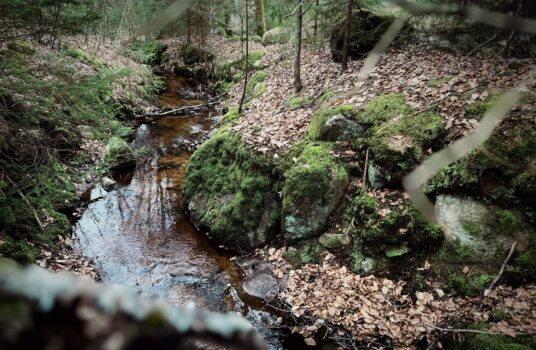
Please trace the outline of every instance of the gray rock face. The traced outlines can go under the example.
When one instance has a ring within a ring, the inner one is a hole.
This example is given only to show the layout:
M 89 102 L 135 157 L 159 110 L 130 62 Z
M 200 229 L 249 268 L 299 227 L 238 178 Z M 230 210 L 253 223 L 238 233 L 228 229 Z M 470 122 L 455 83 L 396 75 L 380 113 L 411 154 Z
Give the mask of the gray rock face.
M 351 141 L 356 139 L 363 131 L 363 127 L 354 121 L 351 120 L 344 116 L 345 115 L 334 115 L 329 117 L 325 120 L 324 125 L 321 129 L 321 133 L 319 137 L 320 140 L 332 141 Z
M 101 181 L 102 186 L 106 191 L 110 191 L 111 190 L 115 187 L 116 183 L 117 182 L 112 179 L 107 177 L 104 177 Z
M 523 249 L 524 242 L 528 242 L 530 231 L 530 226 L 526 224 L 522 215 L 518 212 L 487 205 L 474 199 L 467 197 L 448 195 L 439 195 L 436 200 L 435 212 L 439 223 L 445 230 L 445 238 L 447 242 L 454 242 L 462 248 L 471 251 L 474 259 L 483 262 L 502 262 L 503 256 L 510 248 L 514 241 L 518 241 L 520 249 Z
M 266 299 L 275 296 L 279 290 L 279 286 L 277 281 L 273 275 L 271 266 L 268 262 L 255 259 L 246 258 L 239 260 L 238 264 L 243 270 L 246 276 L 242 286 L 243 290 L 248 294 L 255 297 Z

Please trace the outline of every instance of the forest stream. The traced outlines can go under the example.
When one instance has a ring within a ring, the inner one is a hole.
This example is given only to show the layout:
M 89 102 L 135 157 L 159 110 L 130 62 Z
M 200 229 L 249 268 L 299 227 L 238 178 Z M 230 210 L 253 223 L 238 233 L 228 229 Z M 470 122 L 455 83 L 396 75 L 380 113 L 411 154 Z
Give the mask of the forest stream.
M 194 227 L 182 208 L 181 189 L 187 164 L 191 153 L 180 146 L 182 140 L 198 138 L 213 129 L 219 118 L 216 109 L 210 109 L 206 112 L 185 116 L 170 116 L 138 127 L 132 146 L 138 150 L 144 148 L 144 155 L 133 171 L 120 174 L 117 187 L 107 193 L 100 184 L 88 190 L 89 205 L 73 229 L 79 254 L 94 260 L 104 282 L 125 285 L 137 290 L 145 297 L 158 296 L 177 306 L 193 302 L 200 308 L 221 312 L 233 311 L 240 312 L 252 322 L 273 348 L 280 348 L 279 336 L 269 329 L 275 317 L 264 310 L 262 303 L 245 294 L 241 289 L 242 279 L 240 270 L 230 259 L 231 255 L 216 247 L 205 235 Z M 159 106 L 169 108 L 198 104 L 203 101 L 181 98 L 197 89 L 196 85 L 181 78 L 167 78 L 167 88 L 159 96 Z

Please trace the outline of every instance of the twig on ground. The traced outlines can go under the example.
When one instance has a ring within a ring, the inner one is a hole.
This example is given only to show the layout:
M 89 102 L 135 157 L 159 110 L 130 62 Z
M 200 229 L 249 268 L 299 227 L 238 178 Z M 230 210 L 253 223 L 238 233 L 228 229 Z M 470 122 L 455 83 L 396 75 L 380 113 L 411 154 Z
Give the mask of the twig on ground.
M 492 282 L 489 287 L 489 288 L 484 291 L 484 296 L 488 296 L 491 292 L 501 277 L 506 267 L 514 252 L 517 245 L 517 241 L 515 241 L 512 245 L 509 253 L 507 257 L 503 263 L 498 274 Z
M 487 40 L 480 44 L 475 48 L 468 53 L 468 54 L 463 57 L 463 59 L 465 59 L 471 56 L 480 49 L 490 42 L 497 38 L 498 34 L 497 32 L 496 34 L 491 37 Z
M 456 333 L 474 333 L 492 335 L 504 335 L 504 333 L 498 332 L 489 331 L 485 331 L 473 329 L 463 329 L 445 328 L 434 326 L 427 326 L 431 329 L 447 333 L 449 332 Z M 525 334 L 523 333 L 515 333 L 518 334 Z
M 366 185 L 368 169 L 369 155 L 369 149 L 367 148 L 365 160 L 365 166 L 364 164 L 362 183 L 363 183 L 362 192 L 365 193 L 367 189 L 367 185 Z

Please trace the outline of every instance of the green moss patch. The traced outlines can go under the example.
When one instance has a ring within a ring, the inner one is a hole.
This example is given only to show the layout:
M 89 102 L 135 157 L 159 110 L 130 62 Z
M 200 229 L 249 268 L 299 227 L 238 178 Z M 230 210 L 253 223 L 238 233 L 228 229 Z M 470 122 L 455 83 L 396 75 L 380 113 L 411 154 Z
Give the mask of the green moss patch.
M 297 268 L 306 264 L 312 264 L 320 262 L 320 257 L 322 250 L 320 244 L 314 239 L 309 240 L 303 241 L 294 246 L 288 248 L 284 255 L 285 259 L 291 263 L 293 267 Z
M 438 172 L 428 183 L 425 189 L 428 193 L 461 192 L 484 196 L 489 200 L 503 205 L 507 200 L 509 205 L 516 204 L 518 200 L 530 202 L 530 191 L 536 189 L 536 177 L 529 171 L 523 170 L 536 160 L 536 139 L 532 133 L 536 125 L 531 118 L 517 117 L 510 117 L 498 126 L 483 146 L 484 150 L 476 150 L 454 163 Z M 508 166 L 509 163 L 516 166 Z
M 26 242 L 22 240 L 17 240 L 7 236 L 2 241 L 0 244 L 0 255 L 4 257 L 9 258 L 21 263 L 25 264 L 34 263 L 37 257 L 37 252 L 35 248 Z
M 352 105 L 341 105 L 315 111 L 308 129 L 308 135 L 311 140 L 333 141 L 342 140 L 349 141 L 356 138 L 361 133 L 363 129 L 359 124 L 354 121 L 357 119 L 358 112 Z
M 378 97 L 364 105 L 359 115 L 360 122 L 372 125 L 369 138 L 367 142 L 373 153 L 375 162 L 385 167 L 388 172 L 401 173 L 406 173 L 424 158 L 423 150 L 430 147 L 431 143 L 439 137 L 444 129 L 443 118 L 436 114 L 427 112 L 415 114 L 406 103 L 403 94 L 392 94 Z
M 443 345 L 446 350 L 480 350 L 484 349 L 489 350 L 530 350 L 536 348 L 536 340 L 528 336 L 516 336 L 515 338 L 501 335 L 495 335 L 480 333 L 466 333 L 462 339 L 453 339 Z M 459 328 L 469 329 L 486 330 L 486 324 L 482 323 L 470 326 L 463 325 Z
M 266 73 L 263 71 L 258 71 L 253 74 L 248 80 L 248 82 L 246 86 L 245 103 L 249 102 L 255 98 L 260 97 L 264 92 L 266 88 L 265 82 L 266 78 Z
M 264 45 L 279 44 L 283 44 L 287 43 L 290 39 L 290 32 L 288 29 L 280 27 L 276 27 L 265 32 L 262 38 L 262 44 Z
M 291 110 L 294 110 L 302 108 L 306 106 L 311 103 L 311 97 L 309 96 L 292 96 L 288 101 L 288 105 Z
M 168 58 L 166 54 L 167 45 L 163 43 L 156 40 L 137 40 L 128 46 L 130 53 L 133 58 L 139 62 L 151 66 L 156 66 L 160 65 L 165 62 Z
M 249 249 L 264 243 L 271 238 L 274 230 L 279 221 L 280 207 L 276 195 L 273 190 L 274 182 L 271 165 L 267 160 L 247 149 L 238 136 L 227 131 L 221 130 L 201 146 L 192 156 L 186 172 L 183 195 L 185 201 L 194 221 L 199 225 L 207 227 L 216 238 L 234 247 Z
M 192 46 L 185 46 L 181 49 L 180 53 L 183 59 L 183 60 L 186 65 L 191 65 L 199 63 L 206 63 L 210 62 L 215 58 L 214 54 L 208 51 L 198 47 Z
M 367 194 L 362 194 L 355 196 L 345 215 L 349 220 L 353 219 L 355 227 L 351 231 L 356 242 L 353 254 L 355 268 L 358 272 L 365 259 L 369 258 L 375 262 L 382 262 L 383 258 L 396 259 L 408 257 L 424 257 L 430 252 L 438 249 L 443 239 L 443 235 L 439 226 L 429 222 L 408 203 L 404 204 L 402 209 L 397 206 L 386 212 L 382 211 L 380 202 Z M 388 267 L 388 263 L 382 263 L 383 267 Z

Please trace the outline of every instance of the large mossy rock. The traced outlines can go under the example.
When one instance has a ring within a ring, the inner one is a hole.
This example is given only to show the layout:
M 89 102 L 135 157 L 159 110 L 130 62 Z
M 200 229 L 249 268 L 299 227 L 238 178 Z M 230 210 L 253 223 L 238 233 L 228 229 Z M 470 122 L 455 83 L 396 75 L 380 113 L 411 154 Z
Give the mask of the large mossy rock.
M 352 16 L 352 30 L 349 38 L 348 55 L 356 60 L 361 58 L 370 51 L 379 40 L 384 32 L 389 27 L 393 20 L 391 17 L 382 17 L 365 10 L 360 10 Z M 342 51 L 344 40 L 344 36 L 346 21 L 337 21 L 331 32 L 330 47 L 333 61 L 337 62 L 341 62 L 342 58 Z
M 279 44 L 284 44 L 289 42 L 290 38 L 290 31 L 287 29 L 280 27 L 276 27 L 265 32 L 262 38 L 262 44 L 264 45 Z
M 445 133 L 443 118 L 435 113 L 417 113 L 408 106 L 403 94 L 389 94 L 376 97 L 358 109 L 348 105 L 337 106 L 317 111 L 313 116 L 308 132 L 308 137 L 313 140 L 334 141 L 351 141 L 355 150 L 364 156 L 367 149 L 371 151 L 370 160 L 374 163 L 374 167 L 370 167 L 374 173 L 374 180 L 379 184 L 398 184 L 403 176 L 410 172 L 416 165 L 424 159 L 426 150 L 438 142 Z
M 206 50 L 193 46 L 184 46 L 181 50 L 181 57 L 183 58 L 183 62 L 187 65 L 191 65 L 199 63 L 205 63 L 210 62 L 214 59 L 214 55 L 210 52 Z
M 536 202 L 536 172 L 533 168 L 536 163 L 536 119 L 533 114 L 528 116 L 512 116 L 503 121 L 493 132 L 489 139 L 484 143 L 483 148 L 474 151 L 463 158 L 437 173 L 428 183 L 426 189 L 427 193 L 434 193 L 459 192 L 484 197 L 501 205 L 509 206 L 513 205 L 526 204 L 533 206 Z
M 314 142 L 307 145 L 296 160 L 295 164 L 285 173 L 285 183 L 283 193 L 282 222 L 282 229 L 286 240 L 292 242 L 298 241 L 320 235 L 325 227 L 328 219 L 338 205 L 348 183 L 348 174 L 345 168 L 333 159 L 333 147 L 331 143 Z
M 221 130 L 201 146 L 191 157 L 186 173 L 183 194 L 183 199 L 194 223 L 198 226 L 207 228 L 217 240 L 234 248 L 251 249 L 267 242 L 273 237 L 280 218 L 280 204 L 275 190 L 271 164 L 261 156 L 246 148 L 238 136 L 228 131 Z
M 361 108 L 358 118 L 360 122 L 371 126 L 368 135 L 364 142 L 372 151 L 375 164 L 380 166 L 387 182 L 396 182 L 424 159 L 426 149 L 431 148 L 434 142 L 444 134 L 444 122 L 442 117 L 436 114 L 427 112 L 417 114 L 406 104 L 403 94 L 390 94 L 377 97 L 366 104 Z

